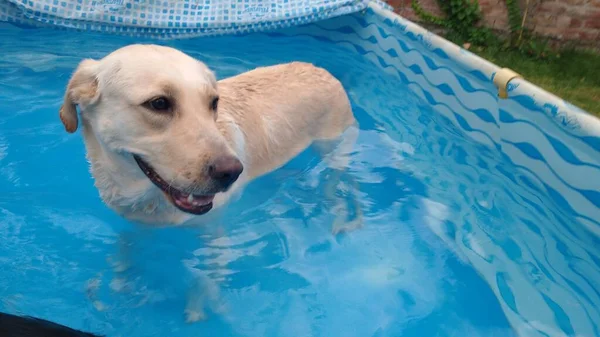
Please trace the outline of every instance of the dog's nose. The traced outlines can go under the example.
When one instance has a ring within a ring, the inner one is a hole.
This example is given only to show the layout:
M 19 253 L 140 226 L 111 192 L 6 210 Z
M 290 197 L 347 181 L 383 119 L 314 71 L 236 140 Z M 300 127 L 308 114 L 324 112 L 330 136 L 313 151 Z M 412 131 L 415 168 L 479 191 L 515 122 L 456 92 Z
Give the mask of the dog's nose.
M 233 157 L 221 157 L 216 159 L 213 163 L 209 165 L 208 170 L 209 176 L 216 181 L 219 186 L 223 189 L 229 188 L 239 177 L 243 170 L 243 165 L 237 158 Z

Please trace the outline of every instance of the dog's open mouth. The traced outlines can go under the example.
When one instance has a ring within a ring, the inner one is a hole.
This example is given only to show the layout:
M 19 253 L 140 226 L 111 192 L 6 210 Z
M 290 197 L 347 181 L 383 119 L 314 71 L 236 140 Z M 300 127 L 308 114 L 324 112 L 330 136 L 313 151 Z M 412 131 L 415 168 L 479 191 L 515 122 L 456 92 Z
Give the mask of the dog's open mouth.
M 199 215 L 207 213 L 213 206 L 214 195 L 201 195 L 189 194 L 182 191 L 171 186 L 163 179 L 160 176 L 149 164 L 144 161 L 137 155 L 133 155 L 138 165 L 151 182 L 163 191 L 172 204 L 182 211 L 188 213 Z

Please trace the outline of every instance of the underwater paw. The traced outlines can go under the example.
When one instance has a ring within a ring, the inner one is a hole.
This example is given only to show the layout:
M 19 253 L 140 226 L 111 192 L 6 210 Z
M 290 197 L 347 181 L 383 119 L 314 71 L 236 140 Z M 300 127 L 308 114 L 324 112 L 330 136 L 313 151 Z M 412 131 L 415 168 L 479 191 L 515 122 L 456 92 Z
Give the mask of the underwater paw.
M 185 310 L 185 313 L 186 323 L 190 324 L 205 320 L 206 318 L 206 314 L 201 310 L 191 310 L 187 309 L 189 310 Z
M 362 211 L 361 213 L 359 205 L 355 205 L 356 209 L 356 213 L 354 219 L 348 221 L 348 209 L 341 204 L 340 204 L 334 208 L 333 211 L 336 215 L 332 227 L 331 232 L 334 236 L 341 233 L 346 233 L 362 228 L 363 226 Z

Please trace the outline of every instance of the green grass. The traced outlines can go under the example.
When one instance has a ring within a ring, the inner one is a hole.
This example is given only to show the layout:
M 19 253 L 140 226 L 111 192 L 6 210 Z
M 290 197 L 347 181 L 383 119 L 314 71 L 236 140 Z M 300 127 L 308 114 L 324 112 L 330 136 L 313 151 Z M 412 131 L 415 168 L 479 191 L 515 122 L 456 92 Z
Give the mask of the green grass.
M 528 81 L 546 90 L 595 115 L 600 117 L 600 53 L 573 50 L 563 51 L 557 56 L 547 59 L 536 59 L 528 57 L 517 51 L 488 49 L 474 47 L 472 51 L 480 56 L 501 67 L 507 67 L 522 75 Z

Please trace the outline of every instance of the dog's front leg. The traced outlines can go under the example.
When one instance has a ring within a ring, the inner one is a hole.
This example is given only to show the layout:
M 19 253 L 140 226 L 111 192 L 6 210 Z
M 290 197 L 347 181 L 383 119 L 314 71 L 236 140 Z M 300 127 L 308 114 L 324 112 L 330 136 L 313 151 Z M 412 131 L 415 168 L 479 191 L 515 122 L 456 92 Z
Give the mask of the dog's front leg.
M 336 215 L 331 229 L 333 236 L 343 232 L 349 232 L 360 228 L 363 226 L 361 206 L 356 196 L 356 192 L 359 190 L 358 184 L 348 169 L 351 153 L 358 137 L 358 127 L 354 125 L 347 129 L 338 139 L 328 140 L 319 140 L 314 143 L 314 147 L 325 163 L 331 170 L 331 175 L 326 179 L 325 186 L 325 197 L 329 200 L 333 201 L 335 205 L 331 211 Z M 336 193 L 343 180 L 348 180 L 349 186 L 350 202 L 355 211 L 355 215 L 352 220 L 348 220 L 349 206 L 348 202 L 342 198 L 337 196 Z
M 207 319 L 205 311 L 207 307 L 215 313 L 223 313 L 226 311 L 226 307 L 221 297 L 218 281 L 213 279 L 200 270 L 192 268 L 190 271 L 192 272 L 193 276 L 192 284 L 186 298 L 186 307 L 184 312 L 187 323 L 193 323 Z
M 133 233 L 123 232 L 119 234 L 117 252 L 108 261 L 112 268 L 114 276 L 110 283 L 110 289 L 118 293 L 126 290 L 126 272 L 131 268 L 132 262 L 131 250 L 133 245 L 133 240 L 130 239 Z
M 193 323 L 207 319 L 204 309 L 203 288 L 200 280 L 196 279 L 193 284 L 188 293 L 186 297 L 186 307 L 184 312 L 186 323 Z

